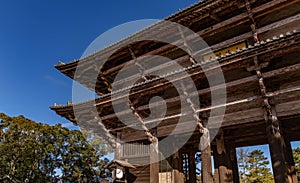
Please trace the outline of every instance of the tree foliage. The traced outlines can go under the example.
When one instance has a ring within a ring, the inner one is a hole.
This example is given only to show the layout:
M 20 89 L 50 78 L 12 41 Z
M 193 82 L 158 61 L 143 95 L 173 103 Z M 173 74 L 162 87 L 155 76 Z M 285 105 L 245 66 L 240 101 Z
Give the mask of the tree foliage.
M 298 179 L 300 182 L 300 147 L 296 147 L 298 148 L 293 149 L 293 155 L 294 159 L 297 172 Z
M 259 150 L 254 150 L 250 152 L 249 153 L 247 149 L 238 149 L 237 152 L 237 157 L 239 169 L 240 177 L 240 182 L 247 183 L 273 183 L 274 181 L 273 175 L 268 167 L 270 164 L 268 160 L 265 156 L 263 151 Z
M 76 130 L 70 130 L 61 126 L 60 124 L 53 126 L 37 123 L 22 116 L 16 117 L 10 117 L 0 113 L 0 182 L 56 182 L 60 181 L 65 182 L 98 182 L 100 177 L 104 174 L 103 169 L 108 160 L 102 160 L 99 158 L 110 151 L 108 146 L 101 141 L 94 142 L 98 147 L 100 151 L 96 151 L 81 132 Z
M 268 168 L 269 163 L 270 164 L 267 158 L 267 157 L 264 156 L 264 152 L 260 150 L 254 150 L 248 154 L 247 159 L 248 166 L 247 167 L 247 172 L 246 177 L 247 175 L 248 182 L 253 183 L 272 183 L 274 182 L 272 173 L 270 172 L 270 168 Z

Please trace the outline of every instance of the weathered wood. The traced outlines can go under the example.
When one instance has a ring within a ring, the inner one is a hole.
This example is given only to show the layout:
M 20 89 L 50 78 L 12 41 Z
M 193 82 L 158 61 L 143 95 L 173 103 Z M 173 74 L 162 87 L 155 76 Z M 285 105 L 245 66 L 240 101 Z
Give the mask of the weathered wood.
M 201 160 L 202 168 L 202 176 L 203 182 L 207 183 L 212 182 L 213 182 L 212 164 L 211 159 L 211 150 L 210 145 L 205 148 L 206 149 L 201 150 L 201 158 L 202 162 Z
M 259 63 L 258 57 L 254 57 L 254 63 L 256 67 L 256 74 L 258 78 L 258 80 L 260 92 L 263 98 L 263 103 L 265 110 L 264 118 L 265 118 L 267 138 L 268 140 L 271 157 L 274 176 L 275 183 L 288 183 L 288 175 L 287 168 L 285 164 L 286 160 L 285 161 L 284 148 L 285 146 L 284 141 L 279 124 L 278 117 L 276 113 L 275 108 L 273 107 L 269 97 L 267 97 L 267 90 L 264 79 L 262 75 L 261 69 Z
M 180 154 L 178 150 L 175 149 L 175 151 L 173 155 L 172 156 L 172 169 L 173 167 L 172 176 L 172 183 L 183 183 L 184 181 L 182 174 L 182 167 L 181 169 L 182 163 L 182 159 L 180 158 Z
M 159 181 L 159 165 L 158 148 L 158 142 L 154 143 L 151 143 L 150 146 L 150 164 L 151 162 L 150 167 L 150 183 L 158 183 Z
M 247 15 L 246 13 L 239 14 L 241 15 L 236 16 L 212 26 L 196 33 L 203 37 L 209 33 L 213 34 L 217 33 L 216 29 L 219 32 L 232 28 L 232 27 L 245 22 Z M 272 1 L 255 8 L 252 10 L 254 14 L 257 14 L 256 17 L 262 16 L 275 10 L 276 9 L 272 7 L 282 8 L 292 3 L 295 3 L 299 1 L 297 0 L 289 1 L 289 3 L 286 3 L 286 0 L 274 0 Z M 147 53 L 147 55 L 156 55 L 169 50 L 172 46 L 171 45 L 167 45 Z M 69 64 L 71 70 L 72 69 L 76 69 L 77 64 L 73 62 L 60 66 L 56 67 L 62 71 L 62 72 L 66 72 L 64 68 L 68 67 Z M 105 75 L 109 74 L 124 67 L 124 63 L 120 65 L 116 66 L 108 70 L 103 73 Z M 281 6 L 277 6 L 282 3 L 283 5 Z M 243 9 L 244 6 L 239 7 Z M 177 44 L 172 44 L 175 45 Z
M 233 183 L 233 174 L 230 161 L 230 158 L 226 150 L 227 146 L 225 145 L 224 138 L 223 134 L 222 133 L 217 137 L 216 138 L 216 153 L 214 153 L 214 159 L 216 163 L 216 167 L 217 167 L 219 171 L 219 177 L 215 177 L 218 179 L 219 179 L 219 183 Z
M 291 72 L 299 71 L 300 69 L 300 64 L 297 64 L 293 65 L 282 68 L 264 73 L 263 72 L 263 77 L 266 78 L 274 77 L 277 76 L 285 74 Z M 236 87 L 240 85 L 252 82 L 256 82 L 257 78 L 256 76 L 248 76 L 250 77 L 240 79 L 235 81 L 229 82 L 226 84 L 226 88 L 228 89 L 232 87 Z M 192 97 L 198 95 L 202 95 L 210 93 L 211 91 L 215 91 L 225 86 L 221 85 L 217 85 L 219 86 L 215 86 L 208 88 L 202 89 L 196 92 L 189 94 Z M 180 100 L 180 97 L 174 97 L 165 100 L 166 103 L 176 102 Z M 116 115 L 114 112 L 113 114 L 101 117 L 102 120 L 107 120 L 116 117 Z M 150 107 L 147 105 L 143 105 L 145 106 L 141 106 L 137 107 L 137 110 L 144 110 Z M 156 107 L 160 106 L 161 103 L 156 102 L 156 103 L 151 104 Z M 128 111 L 123 111 L 123 114 L 129 113 L 132 111 L 130 110 L 126 110 Z M 96 105 L 103 105 L 103 103 L 100 103 Z M 269 93 L 269 95 L 272 95 L 272 93 Z M 273 93 L 276 95 L 276 92 Z
M 284 130 L 283 133 L 285 145 L 285 149 L 284 155 L 285 153 L 286 164 L 288 168 L 288 182 L 291 183 L 298 183 L 297 173 L 295 165 L 295 162 L 293 157 L 293 153 L 290 140 L 289 139 L 288 134 L 289 132 Z
M 275 132 L 274 131 L 274 127 L 270 125 L 268 125 L 266 131 L 267 129 L 267 135 L 269 144 L 269 148 L 271 156 L 273 171 L 274 175 L 275 183 L 288 183 L 287 168 L 286 170 L 285 163 L 285 157 L 283 153 L 283 146 L 284 146 L 282 137 L 279 131 Z
M 256 30 L 257 34 L 261 34 L 270 30 L 273 29 L 280 27 L 286 24 L 300 20 L 300 15 L 297 15 L 290 17 L 273 23 L 264 27 L 257 29 Z M 229 45 L 236 43 L 236 42 L 241 40 L 245 40 L 251 37 L 253 33 L 249 32 L 244 34 L 243 34 L 230 39 L 222 42 L 215 45 L 211 46 L 211 49 L 214 50 L 220 49 Z M 203 52 L 203 50 L 200 50 L 195 53 L 192 53 L 195 55 Z M 134 63 L 134 60 L 132 60 L 132 63 Z M 121 81 L 118 82 L 122 83 Z M 128 64 L 130 63 L 125 63 Z
M 227 150 L 227 154 L 229 154 L 231 164 L 233 175 L 233 181 L 234 183 L 238 183 L 240 182 L 239 175 L 238 163 L 236 153 L 235 145 L 233 141 L 228 141 L 226 142 Z
M 197 183 L 196 174 L 196 167 L 195 156 L 195 152 L 191 151 L 189 154 L 189 183 Z

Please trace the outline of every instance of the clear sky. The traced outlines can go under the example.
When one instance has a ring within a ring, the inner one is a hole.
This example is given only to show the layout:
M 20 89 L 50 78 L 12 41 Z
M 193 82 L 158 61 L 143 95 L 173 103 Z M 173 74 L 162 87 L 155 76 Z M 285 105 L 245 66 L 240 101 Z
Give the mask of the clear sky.
M 54 0 L 49 1 L 31 0 L 22 1 L 10 0 L 1 0 L 0 5 L 0 82 L 1 86 L 0 93 L 0 111 L 12 116 L 21 115 L 37 121 L 51 124 L 62 123 L 68 123 L 68 121 L 56 115 L 49 107 L 56 103 L 64 104 L 72 99 L 72 80 L 68 78 L 55 69 L 54 65 L 60 60 L 68 62 L 81 57 L 84 51 L 92 41 L 104 32 L 120 24 L 135 20 L 144 19 L 161 19 L 198 1 L 194 0 L 169 0 L 165 1 L 159 0 L 122 0 L 112 1 L 100 0 L 88 1 L 68 0 L 64 1 Z

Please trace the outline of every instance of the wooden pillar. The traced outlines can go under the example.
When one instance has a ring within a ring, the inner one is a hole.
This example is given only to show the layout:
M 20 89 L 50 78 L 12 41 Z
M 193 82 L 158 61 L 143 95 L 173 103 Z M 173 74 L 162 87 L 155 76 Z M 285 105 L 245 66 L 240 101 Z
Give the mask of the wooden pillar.
M 122 145 L 121 144 L 117 142 L 116 144 L 115 142 L 115 144 L 114 159 L 119 160 L 120 160 L 121 157 L 123 152 L 122 147 Z M 120 139 L 121 139 L 121 135 L 120 137 L 121 133 L 119 132 L 117 132 L 117 138 Z
M 189 158 L 189 183 L 196 183 L 197 179 L 196 174 L 196 166 L 195 157 L 195 153 L 193 150 L 191 153 L 190 151 Z
M 227 150 L 226 152 L 227 145 L 225 148 L 225 144 L 223 134 L 221 133 L 220 135 L 216 137 L 216 152 L 214 152 L 214 155 L 216 168 L 218 168 L 219 177 L 217 177 L 215 178 L 219 180 L 216 182 L 223 183 L 233 183 L 234 178 L 233 177 L 233 173 L 230 158 L 228 152 Z
M 172 156 L 172 166 L 173 170 L 172 175 L 173 173 L 172 178 L 172 183 L 182 183 L 184 182 L 183 177 L 181 171 L 182 173 L 182 158 L 180 158 L 180 154 L 176 149 L 176 151 Z
M 238 162 L 237 163 L 236 148 L 234 142 L 230 141 L 226 141 L 226 144 L 228 148 L 227 149 L 227 153 L 229 156 L 232 170 L 233 176 L 233 181 L 234 183 L 238 183 L 240 182 L 239 177 Z
M 267 138 L 268 139 L 269 147 L 271 158 L 274 177 L 275 183 L 288 183 L 288 174 L 285 157 L 284 150 L 285 152 L 285 146 L 284 139 L 280 130 L 279 123 L 276 113 L 275 109 L 272 107 L 272 112 L 268 112 L 272 114 L 271 116 L 267 111 L 265 115 Z
M 214 164 L 214 182 L 216 183 L 220 183 L 220 178 L 218 164 L 219 166 L 218 159 L 218 155 L 216 145 L 215 145 L 213 146 L 212 147 L 213 154 Z
M 268 126 L 267 129 L 268 143 L 269 141 L 269 148 L 271 156 L 272 165 L 275 182 L 276 183 L 288 183 L 287 171 L 286 169 L 285 160 L 285 156 L 283 152 L 283 148 L 284 148 L 282 137 L 280 133 L 278 132 L 273 133 L 272 131 L 273 131 L 271 126 Z
M 156 141 L 157 142 L 152 142 L 150 145 L 150 164 L 151 162 L 150 167 L 150 183 L 158 183 L 159 181 L 159 164 L 158 160 L 159 162 L 158 153 L 158 142 Z
M 118 144 L 117 142 L 114 154 L 114 159 L 119 160 L 120 160 L 122 153 L 122 146 L 119 142 Z
M 200 142 L 201 158 L 202 168 L 202 179 L 204 183 L 208 183 L 213 182 L 212 166 L 211 157 L 211 149 L 210 140 L 210 136 L 209 132 L 207 128 L 204 128 L 204 132 L 201 137 Z
M 287 168 L 285 164 L 286 163 L 285 158 L 284 152 L 285 148 L 284 140 L 282 136 L 281 128 L 279 126 L 279 122 L 275 109 L 275 100 L 267 96 L 267 90 L 261 69 L 262 65 L 260 64 L 257 56 L 254 56 L 253 59 L 255 65 L 255 69 L 258 80 L 258 82 L 263 100 L 263 105 L 265 114 L 264 115 L 266 127 L 266 131 L 272 163 L 273 172 L 274 176 L 275 183 L 288 183 Z
M 212 182 L 213 182 L 212 166 L 211 157 L 211 150 L 210 146 L 201 151 L 202 168 L 202 178 L 204 183 L 209 182 L 207 183 Z
M 291 144 L 291 143 L 288 136 L 288 132 L 285 132 L 284 130 L 283 137 L 284 135 L 285 147 L 285 153 L 286 162 L 288 170 L 288 179 L 289 183 L 298 183 L 298 180 L 296 170 L 295 164 L 294 160 L 293 155 Z

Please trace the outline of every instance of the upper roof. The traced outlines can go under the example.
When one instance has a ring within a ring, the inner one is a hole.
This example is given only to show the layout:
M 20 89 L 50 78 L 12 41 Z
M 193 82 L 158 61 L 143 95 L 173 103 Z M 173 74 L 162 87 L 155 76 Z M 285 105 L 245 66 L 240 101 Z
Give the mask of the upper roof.
M 202 14 L 207 12 L 221 4 L 221 2 L 227 2 L 231 0 L 216 0 L 218 1 L 210 0 L 201 0 L 173 14 L 166 18 L 164 19 L 166 20 L 184 24 L 184 23 L 187 18 L 190 19 L 194 17 L 190 16 L 186 17 L 186 14 L 192 14 L 194 9 L 196 9 L 198 13 Z M 70 62 L 66 63 L 66 64 L 60 61 L 55 66 L 58 70 L 62 70 L 67 67 L 76 65 L 77 67 L 77 63 L 82 60 L 86 60 L 88 57 L 92 57 L 93 55 L 97 55 L 108 50 L 113 48 L 113 46 L 130 39 L 137 35 L 142 35 L 140 34 L 148 33 L 149 29 L 153 27 L 159 23 L 159 22 L 156 23 L 140 31 L 110 45 L 96 52 L 79 59 L 76 59 Z
M 237 9 L 245 7 L 243 6 L 238 6 L 238 1 L 232 0 L 215 0 L 217 1 L 209 0 L 204 1 L 200 1 L 184 9 L 179 11 L 163 20 L 175 22 L 182 25 L 192 29 L 193 24 L 200 21 L 205 19 L 206 20 L 200 25 L 217 23 L 213 19 L 219 19 L 213 16 L 213 12 L 224 11 L 233 12 Z M 87 56 L 70 62 L 66 64 L 60 61 L 55 67 L 64 74 L 73 79 L 74 79 L 74 75 L 79 62 L 82 64 L 87 64 L 92 61 L 95 61 L 95 58 L 99 58 L 105 53 L 109 52 L 110 53 L 116 51 L 116 48 L 118 48 L 118 45 L 126 45 L 126 43 L 131 43 L 131 39 L 145 35 L 149 38 L 151 34 L 155 34 L 154 30 L 162 21 L 160 21 L 130 36 L 104 48 L 92 54 Z M 152 42 L 144 44 L 150 49 L 145 52 L 140 50 L 136 50 L 135 55 L 143 55 L 156 49 L 163 46 L 156 44 L 158 43 L 150 43 Z M 116 53 L 116 57 L 113 58 L 119 57 L 121 59 L 125 52 L 129 53 L 129 50 L 121 50 L 120 53 Z M 108 62 L 115 62 L 114 58 L 106 61 Z M 128 62 L 132 59 L 124 58 L 122 58 Z M 94 90 L 96 89 L 86 86 L 90 89 Z M 233 7 L 236 9 L 231 9 L 228 7 Z M 171 30 L 167 34 L 172 34 Z M 210 33 L 210 31 L 205 31 L 205 33 Z M 251 1 L 256 2 L 256 0 Z M 232 5 L 235 4 L 235 6 Z

